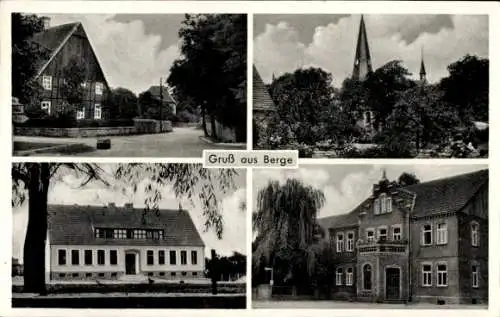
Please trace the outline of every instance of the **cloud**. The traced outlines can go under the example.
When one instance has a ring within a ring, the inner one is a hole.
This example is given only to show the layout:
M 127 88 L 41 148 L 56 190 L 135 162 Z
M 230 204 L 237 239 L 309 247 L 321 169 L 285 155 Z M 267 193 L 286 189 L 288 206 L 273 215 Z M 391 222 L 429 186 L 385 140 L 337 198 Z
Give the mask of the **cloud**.
M 115 88 L 120 87 L 126 88 L 138 94 L 153 85 L 158 85 L 160 78 L 168 76 L 170 68 L 174 60 L 180 56 L 179 43 L 172 44 L 165 48 L 160 35 L 147 33 L 144 24 L 141 20 L 135 20 L 128 22 L 120 22 L 113 20 L 114 15 L 98 14 L 89 15 L 75 14 L 56 14 L 51 16 L 51 25 L 55 26 L 60 24 L 78 21 L 82 23 L 97 56 L 109 85 Z
M 447 66 L 467 54 L 474 54 L 484 57 L 488 57 L 488 16 L 458 15 L 454 16 L 444 15 L 433 16 L 423 15 L 367 15 L 365 20 L 373 65 L 376 69 L 389 61 L 397 59 L 402 60 L 404 65 L 414 76 L 418 75 L 422 48 L 423 48 L 429 82 L 435 82 L 448 75 Z M 338 87 L 345 78 L 351 75 L 353 65 L 359 22 L 359 16 L 341 17 L 336 23 L 317 25 L 310 41 L 299 40 L 301 31 L 285 20 L 276 24 L 268 23 L 263 32 L 254 37 L 255 63 L 264 81 L 269 82 L 273 73 L 277 76 L 293 71 L 299 66 L 307 67 L 311 66 L 320 67 L 333 74 L 334 85 Z

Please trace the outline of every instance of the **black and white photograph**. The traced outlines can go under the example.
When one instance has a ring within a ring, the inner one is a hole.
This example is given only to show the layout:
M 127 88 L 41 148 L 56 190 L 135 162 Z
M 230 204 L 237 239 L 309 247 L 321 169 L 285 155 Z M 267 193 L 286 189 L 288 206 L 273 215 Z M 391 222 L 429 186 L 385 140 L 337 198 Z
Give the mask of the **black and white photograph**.
M 302 158 L 488 158 L 489 122 L 489 35 L 487 15 L 405 14 L 394 15 L 308 14 L 269 14 L 254 16 L 253 115 L 253 146 L 257 149 L 297 149 Z
M 253 191 L 252 308 L 407 309 L 488 309 L 488 203 L 489 171 L 487 165 L 345 165 L 303 165 L 297 170 L 278 170 L 274 171 L 253 169 Z
M 54 308 L 246 308 L 246 171 L 241 169 L 204 169 L 201 164 L 108 164 L 86 163 L 12 163 L 12 212 L 13 216 L 12 239 L 12 307 Z
M 12 92 L 13 156 L 151 157 L 201 157 L 203 149 L 246 149 L 247 114 L 246 88 L 247 16 L 243 14 L 38 14 L 22 12 L 12 14 Z

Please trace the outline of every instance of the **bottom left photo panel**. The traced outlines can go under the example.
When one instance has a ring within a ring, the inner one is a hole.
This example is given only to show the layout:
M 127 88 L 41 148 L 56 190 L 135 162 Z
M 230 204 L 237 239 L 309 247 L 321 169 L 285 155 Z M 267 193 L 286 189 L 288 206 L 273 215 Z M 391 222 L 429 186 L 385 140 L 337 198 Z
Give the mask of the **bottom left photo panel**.
M 34 163 L 12 163 L 12 307 L 65 308 L 246 308 L 246 212 L 246 169 L 204 169 L 202 164 L 169 164 Z

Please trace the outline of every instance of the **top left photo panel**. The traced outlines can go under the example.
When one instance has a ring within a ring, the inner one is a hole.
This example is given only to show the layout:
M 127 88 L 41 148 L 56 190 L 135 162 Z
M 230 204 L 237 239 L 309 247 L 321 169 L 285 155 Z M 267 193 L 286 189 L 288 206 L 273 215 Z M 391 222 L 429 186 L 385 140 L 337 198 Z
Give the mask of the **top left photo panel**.
M 204 149 L 246 149 L 247 129 L 246 71 L 247 55 L 247 16 L 243 14 L 42 14 L 27 12 L 11 14 L 12 80 L 12 147 L 14 156 L 44 156 L 200 158 Z

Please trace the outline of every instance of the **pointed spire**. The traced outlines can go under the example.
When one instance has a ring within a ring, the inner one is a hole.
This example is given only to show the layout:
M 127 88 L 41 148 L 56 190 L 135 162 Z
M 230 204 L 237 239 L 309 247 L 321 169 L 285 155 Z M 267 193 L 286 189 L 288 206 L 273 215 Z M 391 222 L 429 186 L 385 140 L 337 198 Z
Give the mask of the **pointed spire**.
M 387 179 L 386 174 L 386 170 L 384 167 L 382 177 L 382 181 L 388 180 Z
M 276 78 L 275 77 L 274 71 L 272 74 L 272 82 L 274 82 Z
M 361 15 L 357 44 L 354 63 L 353 71 L 352 75 L 353 79 L 361 80 L 365 79 L 368 73 L 372 72 L 371 56 L 370 54 L 368 42 L 366 29 L 363 15 Z
M 421 58 L 420 73 L 420 78 L 421 82 L 425 82 L 426 78 L 426 73 L 424 61 L 423 48 L 422 46 L 421 53 Z

